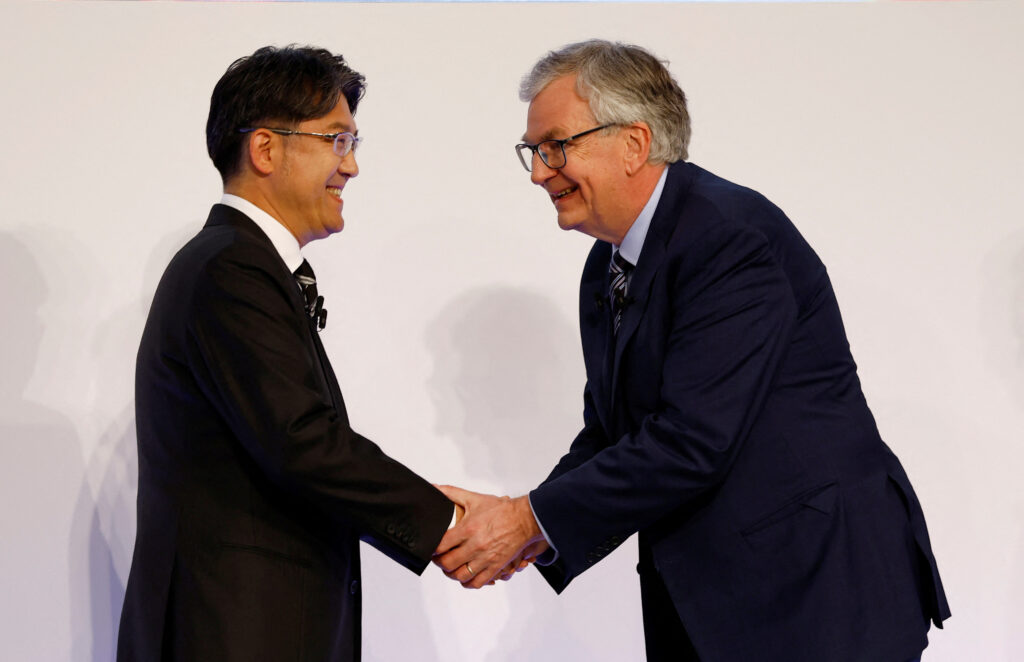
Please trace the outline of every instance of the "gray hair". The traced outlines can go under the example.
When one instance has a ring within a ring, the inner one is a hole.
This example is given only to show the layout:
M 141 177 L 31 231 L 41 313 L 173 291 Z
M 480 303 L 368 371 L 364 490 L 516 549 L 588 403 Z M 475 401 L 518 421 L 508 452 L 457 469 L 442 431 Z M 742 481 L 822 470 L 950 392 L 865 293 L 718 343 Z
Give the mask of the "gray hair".
M 575 74 L 577 91 L 587 102 L 598 124 L 630 124 L 644 121 L 652 131 L 652 143 L 648 161 L 652 163 L 667 163 L 687 159 L 690 134 L 690 122 L 684 93 L 667 69 L 666 64 L 642 47 L 596 39 L 571 44 L 549 53 L 538 61 L 521 82 L 519 96 L 522 101 L 530 102 L 551 82 L 566 75 Z

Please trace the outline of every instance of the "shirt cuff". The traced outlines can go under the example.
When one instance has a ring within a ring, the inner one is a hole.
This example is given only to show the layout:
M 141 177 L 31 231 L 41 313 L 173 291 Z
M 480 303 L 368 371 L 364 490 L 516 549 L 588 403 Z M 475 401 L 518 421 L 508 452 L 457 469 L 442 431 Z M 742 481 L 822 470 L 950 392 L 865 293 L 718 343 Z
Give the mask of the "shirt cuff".
M 535 510 L 533 509 L 532 500 L 527 494 L 529 504 L 535 520 L 543 536 L 549 545 L 550 548 L 536 558 L 535 564 L 545 566 L 549 565 L 555 562 L 559 556 L 557 548 L 553 544 Z

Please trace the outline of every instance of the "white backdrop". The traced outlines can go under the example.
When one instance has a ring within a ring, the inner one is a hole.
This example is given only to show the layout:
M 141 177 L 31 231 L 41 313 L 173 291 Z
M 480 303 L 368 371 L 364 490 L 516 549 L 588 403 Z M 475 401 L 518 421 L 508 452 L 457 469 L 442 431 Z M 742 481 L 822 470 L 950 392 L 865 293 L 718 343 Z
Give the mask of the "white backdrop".
M 16 3 L 0 5 L 0 186 L 0 309 L 4 318 L 0 379 L 0 660 L 111 660 L 134 536 L 136 469 L 132 386 L 135 351 L 154 287 L 171 254 L 198 229 L 219 193 L 219 180 L 204 151 L 204 126 L 211 87 L 232 60 L 264 44 L 311 43 L 342 52 L 370 81 L 357 121 L 364 136 L 360 175 L 346 190 L 346 231 L 308 248 L 332 314 L 324 336 L 357 428 L 430 479 L 488 491 L 522 493 L 537 483 L 566 448 L 581 420 L 582 368 L 575 315 L 576 286 L 589 239 L 558 231 L 547 197 L 529 183 L 511 148 L 525 128 L 525 107 L 516 98 L 518 79 L 544 50 L 593 35 L 642 44 L 667 60 L 692 102 L 694 162 L 761 191 L 787 211 L 830 268 L 867 395 L 886 441 L 902 459 L 922 501 L 954 616 L 932 639 L 927 662 L 1024 659 L 1017 604 L 1024 591 L 1024 493 L 1018 482 L 1024 460 L 1024 73 L 1024 9 L 1013 3 L 818 5 L 448 5 Z M 465 592 L 432 568 L 419 578 L 365 548 L 365 660 L 373 661 L 639 660 L 643 649 L 633 540 L 556 597 L 533 570 L 491 590 Z

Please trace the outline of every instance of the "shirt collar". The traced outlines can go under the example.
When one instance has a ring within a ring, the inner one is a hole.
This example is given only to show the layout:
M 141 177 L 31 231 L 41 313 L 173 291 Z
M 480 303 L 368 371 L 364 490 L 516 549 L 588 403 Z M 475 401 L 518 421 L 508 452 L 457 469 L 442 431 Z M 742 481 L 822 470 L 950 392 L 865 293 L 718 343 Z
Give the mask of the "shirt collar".
M 222 204 L 231 207 L 244 214 L 260 228 L 271 242 L 290 271 L 294 272 L 301 266 L 303 259 L 300 246 L 297 240 L 285 226 L 269 214 L 244 198 L 232 194 L 224 193 L 220 202 Z
M 652 219 L 663 191 L 669 167 L 665 166 L 659 179 L 646 204 L 628 231 L 619 247 L 613 247 L 613 252 L 619 252 L 631 264 L 636 266 Z

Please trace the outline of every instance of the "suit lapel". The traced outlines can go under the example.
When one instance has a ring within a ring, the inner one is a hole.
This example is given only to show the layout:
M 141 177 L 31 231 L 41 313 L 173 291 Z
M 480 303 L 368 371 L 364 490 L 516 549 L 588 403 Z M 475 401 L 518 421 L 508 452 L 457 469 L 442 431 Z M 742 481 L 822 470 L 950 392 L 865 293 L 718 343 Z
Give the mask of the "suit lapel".
M 580 287 L 580 307 L 581 341 L 586 365 L 591 398 L 602 423 L 607 426 L 608 420 L 609 391 L 611 379 L 611 356 L 610 351 L 611 323 L 610 306 L 608 298 L 608 263 L 611 253 L 611 245 L 602 241 L 597 241 L 588 257 Z
M 667 244 L 677 227 L 679 216 L 678 210 L 684 199 L 692 181 L 692 166 L 683 162 L 670 165 L 664 188 L 648 230 L 636 267 L 629 283 L 628 296 L 631 302 L 623 312 L 619 333 L 615 338 L 614 353 L 611 359 L 609 391 L 611 395 L 609 409 L 613 411 L 622 356 L 625 348 L 637 330 L 650 302 L 652 284 L 661 267 L 665 257 Z
M 282 288 L 287 294 L 290 303 L 296 314 L 305 317 L 305 301 L 302 293 L 296 282 L 294 274 L 290 271 L 271 241 L 258 225 L 243 213 L 230 206 L 215 203 L 206 222 L 207 227 L 222 225 L 228 225 L 244 233 L 267 248 L 276 267 L 271 273 L 276 276 Z
M 296 316 L 302 318 L 309 330 L 309 342 L 312 348 L 311 359 L 315 361 L 322 380 L 322 385 L 339 415 L 347 422 L 347 413 L 339 386 L 314 323 L 306 313 L 304 297 L 295 279 L 273 244 L 260 227 L 243 213 L 227 205 L 215 204 L 212 208 L 206 223 L 207 227 L 227 225 L 247 234 L 256 241 L 266 246 L 277 267 L 273 272 L 278 278 L 281 288 L 286 292 Z
M 338 413 L 342 420 L 348 423 L 347 412 L 338 382 L 328 359 L 317 329 L 315 321 L 307 318 L 308 326 L 317 355 L 322 375 L 324 376 L 331 399 L 335 409 Z

